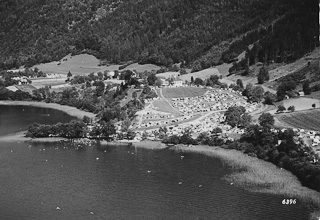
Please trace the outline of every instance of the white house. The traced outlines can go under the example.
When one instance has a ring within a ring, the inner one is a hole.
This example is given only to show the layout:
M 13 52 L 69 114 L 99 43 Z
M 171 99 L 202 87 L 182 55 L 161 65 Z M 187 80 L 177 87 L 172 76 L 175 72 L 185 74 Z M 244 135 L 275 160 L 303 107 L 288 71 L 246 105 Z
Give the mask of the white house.
M 183 80 L 178 77 L 174 80 L 174 86 L 179 87 L 183 85 Z

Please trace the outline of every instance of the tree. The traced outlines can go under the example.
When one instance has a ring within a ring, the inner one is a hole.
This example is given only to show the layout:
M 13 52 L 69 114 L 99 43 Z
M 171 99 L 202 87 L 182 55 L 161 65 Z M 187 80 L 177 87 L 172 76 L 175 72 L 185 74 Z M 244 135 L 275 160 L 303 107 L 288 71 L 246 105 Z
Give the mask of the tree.
M 96 93 L 97 97 L 99 97 L 103 95 L 105 87 L 105 84 L 101 81 L 99 81 L 95 83 L 96 89 Z
M 157 77 L 157 79 L 155 83 L 155 84 L 157 87 L 161 87 L 162 85 L 162 80 L 161 79 Z
M 269 91 L 267 91 L 266 93 L 265 91 L 264 98 L 264 103 L 268 105 L 273 105 L 277 100 L 277 96 Z
M 259 123 L 261 126 L 269 129 L 274 127 L 274 123 L 275 123 L 274 117 L 269 113 L 264 113 L 258 118 L 259 122 Z
M 180 71 L 179 71 L 181 75 L 183 75 L 187 74 L 187 71 L 183 68 L 184 69 L 180 69 Z
M 67 75 L 67 77 L 70 77 L 68 78 L 72 77 L 72 73 L 69 71 Z
M 243 89 L 244 88 L 243 83 L 241 79 L 237 79 L 236 84 L 240 87 L 238 88 Z
M 313 105 L 312 103 L 312 107 L 315 108 L 316 106 L 315 102 Z
M 258 82 L 259 84 L 263 84 L 264 82 L 269 81 L 269 73 L 266 67 L 264 66 L 260 68 L 258 75 Z
M 311 94 L 311 90 L 310 86 L 309 81 L 305 81 L 303 84 L 303 91 L 305 95 L 310 95 Z
M 150 86 L 154 86 L 157 79 L 156 74 L 155 73 L 151 73 L 147 78 L 148 83 Z
M 225 113 L 225 118 L 226 116 L 225 122 L 229 125 L 233 127 L 246 127 L 251 121 L 251 116 L 250 116 L 246 113 L 246 109 L 242 106 L 231 106 L 233 107 L 229 107 L 228 109 Z
M 260 102 L 262 100 L 264 92 L 264 89 L 260 86 L 256 86 L 254 87 L 253 87 L 251 91 L 247 96 L 249 101 L 256 102 Z
M 277 91 L 277 95 L 278 101 L 280 101 L 284 99 L 287 92 L 289 92 L 294 91 L 296 87 L 296 83 L 292 80 L 287 80 L 289 81 L 284 81 L 278 86 Z
M 191 76 L 191 84 L 195 83 L 194 82 L 194 78 L 195 77 Z
M 278 112 L 282 112 L 286 110 L 286 109 L 283 105 L 279 105 L 277 111 Z
M 204 82 L 203 81 L 201 78 L 197 78 L 194 80 L 194 84 L 197 85 L 203 85 Z
M 295 106 L 289 106 L 287 110 L 291 112 L 294 112 L 295 110 Z
M 87 116 L 85 115 L 82 120 L 85 124 L 89 124 L 91 121 L 91 119 Z
M 135 99 L 137 98 L 137 92 L 135 90 L 132 94 L 132 98 Z

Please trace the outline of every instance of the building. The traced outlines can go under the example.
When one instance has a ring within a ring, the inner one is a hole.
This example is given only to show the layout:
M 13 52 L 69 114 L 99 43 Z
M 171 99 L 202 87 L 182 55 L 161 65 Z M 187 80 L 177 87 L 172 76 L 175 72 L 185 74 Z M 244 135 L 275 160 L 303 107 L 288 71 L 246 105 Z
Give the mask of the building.
M 174 86 L 178 87 L 183 86 L 183 80 L 178 77 L 176 77 L 174 81 Z

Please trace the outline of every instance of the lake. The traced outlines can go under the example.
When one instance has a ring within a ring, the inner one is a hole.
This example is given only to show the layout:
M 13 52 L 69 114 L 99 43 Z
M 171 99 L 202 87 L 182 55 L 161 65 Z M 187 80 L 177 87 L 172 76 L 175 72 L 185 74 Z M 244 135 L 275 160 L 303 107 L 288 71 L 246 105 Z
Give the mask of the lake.
M 126 146 L 122 147 L 68 143 L 4 143 L 0 143 L 0 219 L 10 220 L 25 219 L 39 220 L 64 219 L 68 220 L 105 219 L 165 219 L 198 220 L 213 219 L 222 220 L 226 219 L 257 220 L 283 219 L 298 220 L 308 219 L 309 210 L 306 205 L 299 202 L 295 205 L 282 205 L 281 201 L 286 197 L 266 194 L 253 193 L 232 185 L 222 178 L 233 171 L 216 158 L 212 158 L 199 154 L 178 153 L 170 150 L 150 150 Z M 45 123 L 68 122 L 73 118 L 62 112 L 55 110 L 34 107 L 10 106 L 0 106 L 0 134 L 4 135 L 24 130 L 33 122 Z

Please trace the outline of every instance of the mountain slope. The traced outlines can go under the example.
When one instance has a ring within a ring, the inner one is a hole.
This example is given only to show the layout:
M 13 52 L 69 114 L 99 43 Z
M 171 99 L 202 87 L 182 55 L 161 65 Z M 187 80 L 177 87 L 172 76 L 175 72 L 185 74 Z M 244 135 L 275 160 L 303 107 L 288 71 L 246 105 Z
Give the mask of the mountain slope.
M 70 52 L 74 53 L 87 52 L 113 63 L 118 63 L 131 60 L 162 65 L 168 65 L 182 61 L 187 65 L 191 64 L 203 55 L 215 53 L 214 56 L 208 56 L 199 62 L 200 69 L 217 64 L 221 59 L 222 53 L 237 54 L 246 45 L 250 44 L 268 34 L 268 30 L 244 40 L 240 40 L 240 45 L 229 43 L 236 38 L 260 27 L 266 27 L 280 17 L 290 12 L 294 16 L 302 13 L 306 18 L 303 22 L 313 20 L 314 14 L 310 13 L 312 0 L 307 4 L 297 0 L 160 0 L 129 0 L 125 1 L 115 0 L 54 0 L 50 1 L 38 0 L 17 1 L 5 0 L 0 2 L 0 69 L 12 68 L 24 64 L 31 66 L 37 63 L 58 60 Z M 314 36 L 314 25 L 307 26 L 295 19 L 293 26 L 299 26 L 298 32 L 307 32 L 297 40 L 292 36 L 289 42 L 301 42 Z

